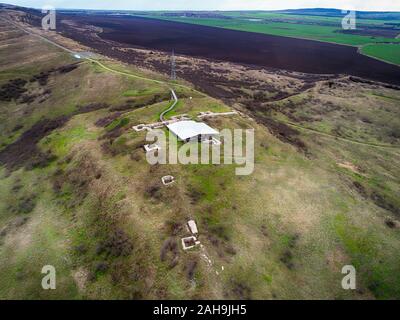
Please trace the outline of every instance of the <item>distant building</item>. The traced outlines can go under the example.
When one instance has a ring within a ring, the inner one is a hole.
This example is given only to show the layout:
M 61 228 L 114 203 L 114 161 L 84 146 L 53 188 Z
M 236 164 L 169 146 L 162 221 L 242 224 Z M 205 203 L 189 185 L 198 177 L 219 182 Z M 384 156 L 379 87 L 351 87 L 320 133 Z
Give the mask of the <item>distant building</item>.
M 177 136 L 179 140 L 187 142 L 196 140 L 200 141 L 211 140 L 220 133 L 206 124 L 201 122 L 189 121 L 180 121 L 167 125 L 167 127 L 173 134 Z

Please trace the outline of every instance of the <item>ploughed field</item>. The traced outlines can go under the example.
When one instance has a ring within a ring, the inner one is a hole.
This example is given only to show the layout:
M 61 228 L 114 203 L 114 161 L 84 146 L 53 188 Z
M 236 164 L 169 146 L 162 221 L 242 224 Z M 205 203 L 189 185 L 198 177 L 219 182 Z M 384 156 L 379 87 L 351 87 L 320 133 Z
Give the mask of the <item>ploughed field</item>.
M 316 74 L 346 74 L 394 84 L 400 84 L 400 67 L 382 62 L 359 54 L 356 47 L 346 46 L 307 40 L 238 31 L 155 19 L 128 16 L 90 15 L 81 14 L 77 15 L 65 15 L 66 19 L 86 24 L 90 24 L 102 28 L 101 38 L 142 48 L 165 51 L 174 51 L 179 54 L 233 62 Z

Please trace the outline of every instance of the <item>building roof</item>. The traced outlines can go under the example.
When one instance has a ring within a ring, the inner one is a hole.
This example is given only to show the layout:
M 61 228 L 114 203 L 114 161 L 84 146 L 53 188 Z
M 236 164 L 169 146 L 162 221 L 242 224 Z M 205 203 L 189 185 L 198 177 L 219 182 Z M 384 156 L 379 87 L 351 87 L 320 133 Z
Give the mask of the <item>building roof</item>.
M 176 135 L 179 139 L 184 140 L 196 137 L 200 135 L 215 135 L 220 133 L 206 124 L 201 122 L 196 122 L 191 120 L 189 121 L 181 121 L 177 122 L 167 125 L 168 129 Z
M 194 220 L 190 220 L 189 222 L 188 220 L 188 225 L 191 233 L 194 234 L 198 234 L 198 231 L 197 226 Z

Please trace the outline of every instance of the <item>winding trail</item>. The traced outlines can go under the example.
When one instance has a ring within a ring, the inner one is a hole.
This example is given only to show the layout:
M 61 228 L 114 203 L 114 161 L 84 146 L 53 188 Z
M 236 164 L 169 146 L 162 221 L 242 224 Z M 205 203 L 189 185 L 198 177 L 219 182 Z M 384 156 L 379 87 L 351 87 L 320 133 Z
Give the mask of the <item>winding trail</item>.
M 164 116 L 169 112 L 174 109 L 174 108 L 178 102 L 179 101 L 175 92 L 172 88 L 170 88 L 173 100 L 174 100 L 173 104 L 168 108 L 161 113 L 160 116 L 160 121 L 163 122 L 165 121 Z
M 369 143 L 351 139 L 349 138 L 340 137 L 335 135 L 323 132 L 320 131 L 315 129 L 309 128 L 295 124 L 291 122 L 282 120 L 277 120 L 277 121 L 293 127 L 299 129 L 315 133 L 321 135 L 336 139 L 343 141 L 366 146 L 378 148 L 396 149 L 400 149 L 400 146 L 395 145 L 381 144 Z

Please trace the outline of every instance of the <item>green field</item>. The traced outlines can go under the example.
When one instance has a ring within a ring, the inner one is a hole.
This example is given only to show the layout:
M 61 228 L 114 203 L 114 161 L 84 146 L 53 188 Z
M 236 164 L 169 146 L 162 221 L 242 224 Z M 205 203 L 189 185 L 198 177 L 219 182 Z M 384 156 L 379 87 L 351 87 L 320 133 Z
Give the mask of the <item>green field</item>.
M 374 44 L 370 45 L 367 45 L 362 47 L 362 53 L 382 60 L 392 62 L 392 63 L 400 65 L 400 45 L 396 44 Z
M 243 31 L 298 38 L 316 40 L 320 41 L 361 47 L 378 43 L 398 43 L 400 47 L 400 38 L 371 35 L 361 35 L 342 30 L 341 21 L 341 17 L 328 17 L 297 15 L 293 15 L 274 13 L 253 13 L 225 12 L 221 13 L 225 18 L 218 18 L 175 16 L 166 15 L 162 12 L 149 13 L 141 16 L 173 21 Z M 399 64 L 399 56 L 397 47 L 393 50 L 393 46 L 383 46 L 373 50 L 367 49 L 365 52 L 369 55 L 392 63 Z M 364 19 L 357 19 L 357 29 L 362 30 L 373 27 L 380 28 L 387 27 L 387 23 L 396 23 L 396 20 Z M 400 27 L 397 32 L 400 34 Z

